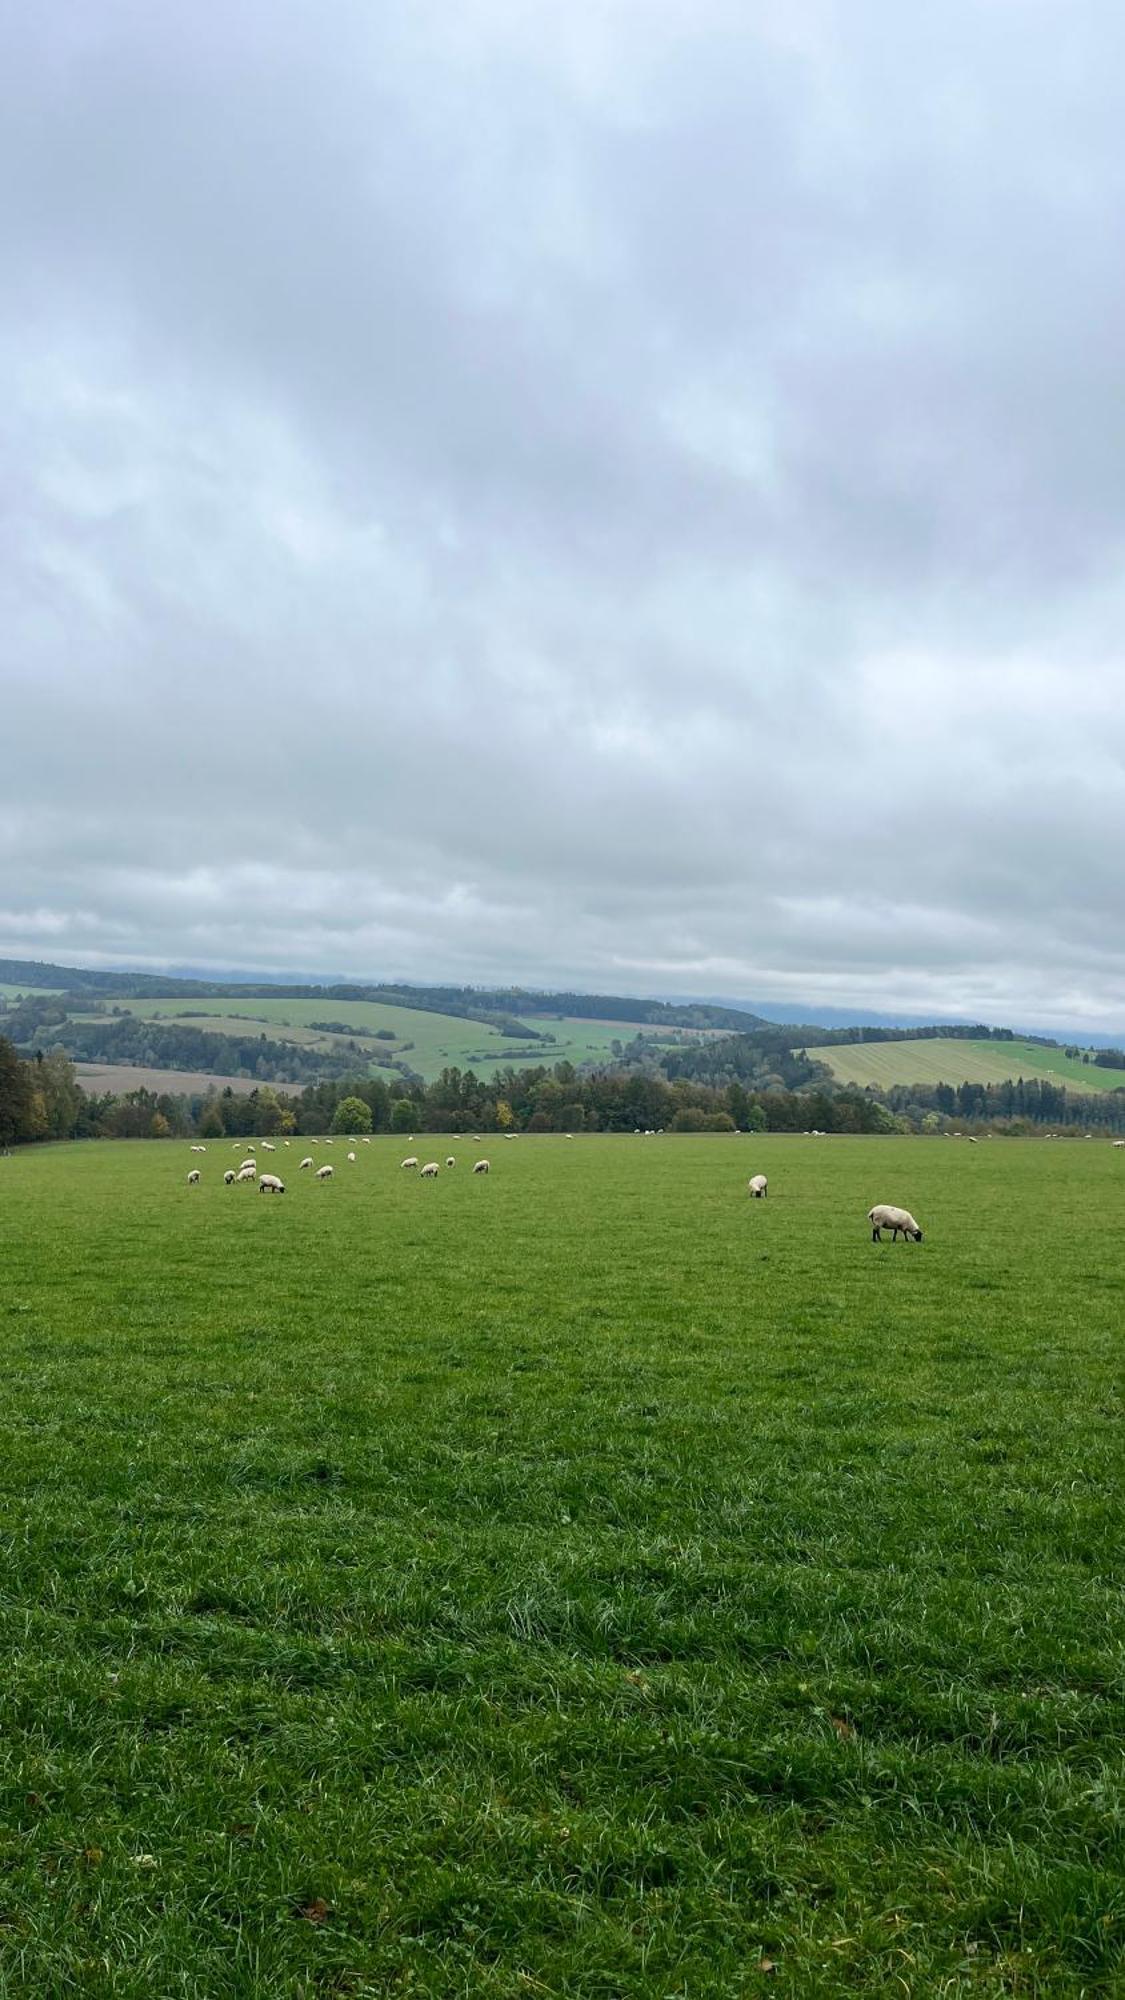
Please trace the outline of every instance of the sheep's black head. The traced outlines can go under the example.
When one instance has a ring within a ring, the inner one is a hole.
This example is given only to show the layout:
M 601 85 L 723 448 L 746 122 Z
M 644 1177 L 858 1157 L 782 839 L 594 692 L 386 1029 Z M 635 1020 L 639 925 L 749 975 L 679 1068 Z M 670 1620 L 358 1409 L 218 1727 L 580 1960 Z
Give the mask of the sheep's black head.
M 914 1240 L 919 1243 L 923 1241 L 923 1233 L 920 1228 L 913 1231 Z

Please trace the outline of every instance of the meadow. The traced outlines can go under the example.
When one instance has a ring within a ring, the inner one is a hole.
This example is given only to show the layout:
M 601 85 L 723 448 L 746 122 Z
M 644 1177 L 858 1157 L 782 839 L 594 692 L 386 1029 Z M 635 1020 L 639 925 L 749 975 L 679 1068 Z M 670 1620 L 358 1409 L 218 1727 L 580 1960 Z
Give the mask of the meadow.
M 1024 1041 L 975 1040 L 937 1037 L 895 1042 L 855 1044 L 812 1049 L 810 1054 L 827 1065 L 839 1081 L 864 1086 L 871 1083 L 885 1089 L 897 1085 L 949 1083 L 999 1083 L 1020 1077 L 1046 1080 L 1077 1091 L 1093 1092 L 1125 1088 L 1125 1071 L 1098 1067 L 1067 1056 L 1063 1048 L 1044 1047 Z
M 628 1042 L 638 1031 L 638 1024 L 543 1016 L 529 1022 L 538 1034 L 550 1033 L 554 1042 L 507 1037 L 487 1023 L 374 1001 L 306 1000 L 281 998 L 203 999 L 186 996 L 167 998 L 120 998 L 114 1003 L 143 1019 L 179 1018 L 210 1031 L 241 1034 L 258 1029 L 271 1035 L 329 1048 L 341 1045 L 347 1037 L 313 1032 L 310 1022 L 341 1022 L 350 1034 L 374 1034 L 381 1029 L 389 1031 L 394 1040 L 372 1044 L 371 1055 L 402 1056 L 412 1070 L 432 1082 L 446 1066 L 473 1067 L 487 1075 L 502 1065 L 526 1066 L 567 1061 L 577 1064 L 609 1060 L 613 1041 Z
M 5 1452 L 0 1477 L 4 1715 L 0 1743 L 0 1994 L 42 1996 L 575 1996 L 1091 1996 L 1125 1991 L 1121 1439 L 1124 1156 L 1104 1144 L 763 1137 L 488 1137 L 491 1175 L 471 1177 L 469 1143 L 424 1137 L 308 1149 L 337 1168 L 327 1186 L 293 1170 L 308 1141 L 278 1151 L 285 1198 L 220 1184 L 232 1147 L 119 1141 L 24 1149 L 0 1162 Z M 878 1199 L 909 1205 L 927 1232 L 923 1245 L 872 1245 L 864 1211 Z M 441 1160 L 452 1149 L 462 1164 L 429 1185 L 398 1169 L 404 1150 Z M 767 1201 L 744 1194 L 752 1171 L 769 1173 Z

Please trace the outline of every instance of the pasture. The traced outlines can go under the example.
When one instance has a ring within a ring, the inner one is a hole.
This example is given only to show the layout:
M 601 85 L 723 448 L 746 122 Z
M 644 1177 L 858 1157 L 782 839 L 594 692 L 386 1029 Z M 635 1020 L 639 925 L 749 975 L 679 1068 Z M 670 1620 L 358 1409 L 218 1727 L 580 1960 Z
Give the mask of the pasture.
M 225 1143 L 95 1143 L 24 1150 L 0 1161 L 4 1455 L 0 1478 L 5 1724 L 0 1735 L 0 1993 L 9 1996 L 533 1996 L 1081 1996 L 1121 1993 L 1125 1979 L 1121 1442 L 1124 1157 L 1106 1145 L 757 1137 L 455 1139 L 416 1140 L 278 1148 L 285 1198 L 220 1184 L 241 1154 Z M 910 1206 L 927 1232 L 923 1245 L 872 1245 L 864 1211 L 879 1199 Z M 430 1185 L 397 1167 L 406 1152 L 462 1164 Z M 305 1150 L 337 1170 L 327 1186 L 296 1170 Z M 769 1174 L 768 1200 L 746 1198 L 753 1171 Z
M 895 1085 L 950 1083 L 999 1083 L 1017 1078 L 1046 1080 L 1076 1091 L 1094 1092 L 1125 1088 L 1125 1071 L 1098 1067 L 1067 1056 L 1063 1048 L 1044 1047 L 1024 1041 L 977 1040 L 935 1037 L 884 1043 L 867 1043 L 809 1049 L 811 1057 L 826 1064 L 840 1082 L 889 1088 Z
M 536 1017 L 529 1022 L 538 1034 L 552 1034 L 553 1042 L 508 1037 L 485 1022 L 371 1001 L 273 998 L 199 999 L 193 997 L 115 998 L 115 1004 L 142 1019 L 178 1019 L 205 1030 L 242 1036 L 259 1032 L 328 1049 L 342 1046 L 348 1036 L 374 1036 L 380 1029 L 389 1031 L 392 1039 L 371 1042 L 369 1056 L 400 1057 L 418 1074 L 431 1082 L 447 1066 L 476 1069 L 487 1075 L 508 1064 L 520 1067 L 567 1060 L 575 1064 L 608 1060 L 614 1040 L 626 1043 L 639 1031 L 636 1023 Z M 314 1021 L 340 1022 L 348 1034 L 318 1033 L 309 1026 Z M 700 1038 L 683 1031 L 685 1040 Z

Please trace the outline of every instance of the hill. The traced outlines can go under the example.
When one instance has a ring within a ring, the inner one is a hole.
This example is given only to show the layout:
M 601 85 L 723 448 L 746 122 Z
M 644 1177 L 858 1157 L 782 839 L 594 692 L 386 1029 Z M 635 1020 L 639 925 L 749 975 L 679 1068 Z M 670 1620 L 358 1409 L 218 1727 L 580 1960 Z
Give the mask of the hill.
M 1068 1055 L 1061 1046 L 1021 1040 L 979 1040 L 928 1038 L 822 1046 L 809 1051 L 817 1061 L 826 1065 L 838 1082 L 887 1089 L 897 1086 L 974 1083 L 987 1084 L 1034 1078 L 1064 1085 L 1069 1090 L 1088 1093 L 1125 1089 L 1125 1071 L 1099 1067 Z

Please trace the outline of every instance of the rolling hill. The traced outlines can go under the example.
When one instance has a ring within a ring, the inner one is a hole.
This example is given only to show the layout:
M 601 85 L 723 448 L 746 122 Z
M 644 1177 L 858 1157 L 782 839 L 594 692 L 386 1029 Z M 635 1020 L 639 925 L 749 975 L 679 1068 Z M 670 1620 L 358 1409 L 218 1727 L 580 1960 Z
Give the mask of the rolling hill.
M 1067 1056 L 1063 1048 L 1024 1041 L 927 1038 L 922 1039 L 812 1047 L 809 1054 L 827 1066 L 839 1082 L 886 1089 L 895 1086 L 973 1083 L 996 1084 L 1017 1078 L 1036 1078 L 1088 1093 L 1125 1089 L 1125 1071 L 1098 1067 Z

